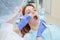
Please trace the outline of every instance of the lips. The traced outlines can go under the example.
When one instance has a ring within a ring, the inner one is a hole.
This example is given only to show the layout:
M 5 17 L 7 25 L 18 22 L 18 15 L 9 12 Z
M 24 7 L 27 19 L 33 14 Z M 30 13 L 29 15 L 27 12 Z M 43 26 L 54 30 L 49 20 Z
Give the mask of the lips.
M 33 18 L 37 20 L 39 18 L 35 15 Z

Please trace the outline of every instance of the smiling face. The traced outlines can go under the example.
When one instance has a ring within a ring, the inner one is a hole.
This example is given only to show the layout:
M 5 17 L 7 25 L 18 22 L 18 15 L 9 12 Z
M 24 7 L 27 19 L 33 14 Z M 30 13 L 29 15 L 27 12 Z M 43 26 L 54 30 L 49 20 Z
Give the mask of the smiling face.
M 25 15 L 31 13 L 33 14 L 33 16 L 30 20 L 29 22 L 30 28 L 35 30 L 38 29 L 39 21 L 39 16 L 36 10 L 37 9 L 31 6 L 27 6 L 25 10 Z

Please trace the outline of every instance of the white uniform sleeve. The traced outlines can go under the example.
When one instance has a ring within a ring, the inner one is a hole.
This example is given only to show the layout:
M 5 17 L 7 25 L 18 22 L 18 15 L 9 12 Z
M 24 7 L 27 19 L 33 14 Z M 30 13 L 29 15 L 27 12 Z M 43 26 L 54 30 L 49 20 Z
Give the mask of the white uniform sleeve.
M 26 40 L 20 36 L 16 33 L 14 32 L 10 32 L 12 33 L 8 33 L 5 39 L 6 40 Z
M 32 40 L 31 37 L 32 36 L 28 33 L 26 34 L 25 34 L 24 38 L 27 40 Z
M 2 25 L 1 23 L 0 35 L 0 40 L 26 40 L 23 38 L 13 31 L 13 25 L 9 23 L 3 23 Z

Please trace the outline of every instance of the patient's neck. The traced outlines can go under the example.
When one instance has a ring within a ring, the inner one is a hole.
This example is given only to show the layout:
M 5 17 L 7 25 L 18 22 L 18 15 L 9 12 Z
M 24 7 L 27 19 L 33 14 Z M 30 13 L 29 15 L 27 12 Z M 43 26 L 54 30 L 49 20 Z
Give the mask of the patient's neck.
M 32 30 L 37 31 L 38 29 L 38 25 L 36 26 L 31 26 L 33 25 L 30 26 Z

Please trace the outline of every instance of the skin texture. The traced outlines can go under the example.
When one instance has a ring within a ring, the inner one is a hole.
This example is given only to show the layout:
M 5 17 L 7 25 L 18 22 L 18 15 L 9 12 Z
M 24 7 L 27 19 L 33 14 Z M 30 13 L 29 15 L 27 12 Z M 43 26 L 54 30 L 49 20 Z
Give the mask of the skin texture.
M 25 13 L 26 13 L 25 16 L 27 14 L 31 16 L 32 16 L 32 17 L 29 22 L 30 28 L 33 30 L 38 30 L 39 24 L 39 16 L 36 10 L 36 8 L 31 7 L 33 6 L 28 6 L 27 8 L 26 6 Z M 19 12 L 15 17 L 10 20 L 9 23 L 13 24 L 13 21 L 12 21 L 14 18 L 19 16 L 20 14 Z M 14 28 L 14 32 L 19 33 L 21 31 L 17 28 L 18 27 Z M 37 16 L 38 19 L 37 20 L 33 18 L 35 17 L 33 16 Z M 40 37 L 38 38 L 36 39 L 38 40 L 42 40 L 42 38 Z
M 32 16 L 32 17 L 29 22 L 30 28 L 33 30 L 38 30 L 39 24 L 39 16 L 36 10 L 36 8 L 31 7 L 33 6 L 28 6 L 27 8 L 26 6 L 25 12 L 26 14 L 24 15 L 28 14 Z M 37 40 L 42 40 L 42 38 L 41 37 L 37 37 Z M 37 16 L 38 19 L 37 20 L 33 18 L 35 17 L 33 16 Z
M 31 17 L 32 15 L 32 17 L 29 22 L 30 28 L 33 30 L 37 30 L 39 25 L 39 16 L 36 10 L 36 9 L 31 6 L 27 6 L 29 7 L 26 7 L 25 12 L 26 14 L 24 15 L 29 14 Z M 34 18 L 34 16 L 37 16 L 37 19 Z

